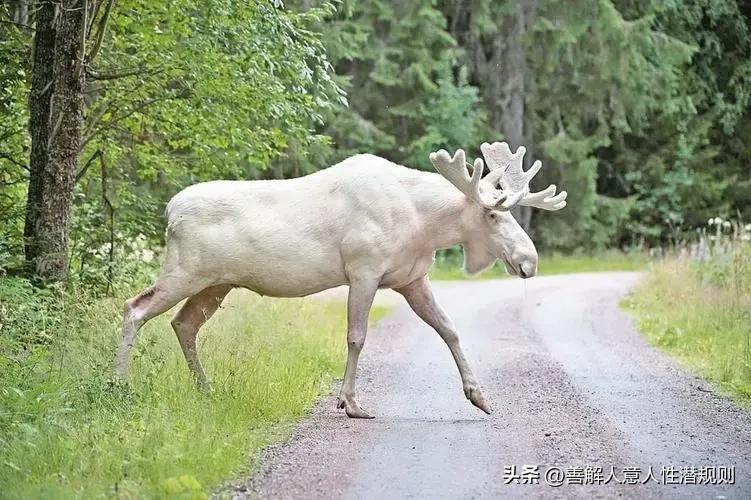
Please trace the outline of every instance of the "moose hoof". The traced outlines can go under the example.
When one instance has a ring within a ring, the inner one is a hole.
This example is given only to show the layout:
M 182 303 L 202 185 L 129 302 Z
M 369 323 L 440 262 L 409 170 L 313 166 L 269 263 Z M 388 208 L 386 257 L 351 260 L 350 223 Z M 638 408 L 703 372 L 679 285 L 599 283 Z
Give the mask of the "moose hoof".
M 213 397 L 214 393 L 214 391 L 211 385 L 207 383 L 205 384 L 199 383 L 197 384 L 196 385 L 196 389 L 202 394 L 207 397 Z
M 491 414 L 492 411 L 488 403 L 485 398 L 481 392 L 478 388 L 469 388 L 465 390 L 465 394 L 472 404 L 487 414 Z
M 373 419 L 375 417 L 362 410 L 354 399 L 340 396 L 337 402 L 337 409 L 344 409 L 347 416 L 351 418 Z
M 196 375 L 193 379 L 195 389 L 203 395 L 209 397 L 213 396 L 213 388 L 211 383 L 208 378 L 204 376 Z

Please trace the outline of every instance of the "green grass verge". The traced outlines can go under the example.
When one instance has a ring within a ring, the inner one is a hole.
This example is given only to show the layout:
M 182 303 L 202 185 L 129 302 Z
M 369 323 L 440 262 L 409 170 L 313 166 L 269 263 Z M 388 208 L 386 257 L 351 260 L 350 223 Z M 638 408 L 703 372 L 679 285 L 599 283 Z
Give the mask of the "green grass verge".
M 638 327 L 650 342 L 677 358 L 686 366 L 702 377 L 716 384 L 720 389 L 746 408 L 751 408 L 751 294 L 747 286 L 751 273 L 747 268 L 746 286 L 735 286 L 730 274 L 712 277 L 708 276 L 706 267 L 714 264 L 699 265 L 680 259 L 671 259 L 654 266 L 645 283 L 623 302 L 623 306 L 634 314 Z
M 0 498 L 206 498 L 215 487 L 237 474 L 249 471 L 254 453 L 269 443 L 286 436 L 294 422 L 306 413 L 318 395 L 329 389 L 333 377 L 342 373 L 346 342 L 344 309 L 341 304 L 263 298 L 237 290 L 230 295 L 226 304 L 199 334 L 199 349 L 216 392 L 209 398 L 194 390 L 184 359 L 169 324 L 169 312 L 144 326 L 135 348 L 129 383 L 125 386 L 113 385 L 109 380 L 120 320 L 121 300 L 99 300 L 92 307 L 62 300 L 47 308 L 35 303 L 23 311 L 25 295 L 15 295 L 16 305 L 6 302 L 1 308 L 11 320 L 0 321 Z M 10 292 L 0 284 L 0 300 L 12 299 Z M 8 336 L 12 333 L 30 336 L 20 344 Z M 376 307 L 370 317 L 377 320 L 386 310 Z M 26 332 L 17 329 L 27 323 L 40 331 Z
M 645 269 L 649 260 L 646 255 L 637 253 L 625 253 L 617 251 L 611 251 L 593 255 L 583 254 L 564 255 L 556 253 L 539 255 L 538 276 L 561 274 L 604 271 L 632 271 Z M 429 275 L 432 280 L 499 279 L 509 277 L 502 263 L 497 263 L 491 268 L 475 276 L 467 276 L 462 269 L 462 263 L 460 255 L 453 255 L 443 259 L 438 259 L 431 269 Z

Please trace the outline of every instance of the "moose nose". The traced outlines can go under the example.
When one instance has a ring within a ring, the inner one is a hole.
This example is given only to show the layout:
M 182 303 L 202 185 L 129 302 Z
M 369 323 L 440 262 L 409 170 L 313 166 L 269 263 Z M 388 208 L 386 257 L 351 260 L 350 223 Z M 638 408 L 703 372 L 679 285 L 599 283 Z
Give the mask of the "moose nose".
M 525 278 L 523 279 L 534 277 L 536 274 L 536 265 L 529 263 L 523 263 L 519 265 L 519 271 L 520 277 Z

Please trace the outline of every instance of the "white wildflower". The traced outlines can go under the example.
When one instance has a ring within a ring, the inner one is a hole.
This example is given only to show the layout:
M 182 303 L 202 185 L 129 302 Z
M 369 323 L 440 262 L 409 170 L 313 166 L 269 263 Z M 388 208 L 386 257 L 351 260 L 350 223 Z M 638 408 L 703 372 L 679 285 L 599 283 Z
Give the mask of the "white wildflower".
M 731 226 L 731 222 L 729 221 L 724 221 L 723 223 L 723 227 L 726 228 L 730 228 Z
M 749 234 L 744 234 L 740 236 L 741 241 L 751 241 L 751 235 Z
M 745 225 L 745 231 L 747 232 L 751 232 L 751 223 Z
M 714 224 L 714 218 L 709 218 L 709 220 L 707 222 L 708 225 L 711 226 Z

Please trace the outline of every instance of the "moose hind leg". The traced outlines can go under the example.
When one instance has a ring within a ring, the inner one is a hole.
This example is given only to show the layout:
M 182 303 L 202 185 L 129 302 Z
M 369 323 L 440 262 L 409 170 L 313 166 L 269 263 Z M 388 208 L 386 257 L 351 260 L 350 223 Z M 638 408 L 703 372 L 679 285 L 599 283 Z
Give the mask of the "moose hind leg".
M 165 312 L 182 300 L 201 290 L 205 285 L 197 290 L 187 281 L 171 275 L 167 275 L 158 279 L 155 284 L 140 293 L 126 302 L 124 307 L 121 343 L 118 347 L 115 364 L 115 376 L 121 379 L 126 378 L 130 354 L 139 330 L 147 321 Z
M 233 287 L 229 285 L 217 285 L 205 289 L 187 300 L 180 310 L 174 317 L 171 322 L 172 327 L 175 332 L 188 365 L 196 380 L 198 387 L 206 392 L 211 392 L 210 384 L 198 356 L 196 344 L 196 338 L 199 330 L 211 317 L 216 311 L 225 297 Z

